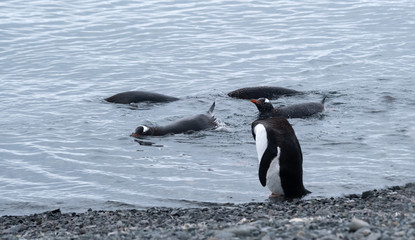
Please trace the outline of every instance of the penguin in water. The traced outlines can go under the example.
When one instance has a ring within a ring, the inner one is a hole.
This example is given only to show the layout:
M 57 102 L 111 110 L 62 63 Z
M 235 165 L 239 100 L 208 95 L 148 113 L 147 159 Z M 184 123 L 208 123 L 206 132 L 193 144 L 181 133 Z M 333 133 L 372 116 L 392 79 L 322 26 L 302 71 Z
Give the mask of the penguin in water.
M 169 96 L 157 93 L 142 91 L 128 91 L 126 92 L 122 92 L 114 95 L 105 99 L 107 102 L 123 104 L 127 104 L 143 102 L 170 102 L 175 101 L 180 99 L 178 98 Z
M 216 128 L 218 124 L 215 117 L 214 118 L 213 112 L 215 105 L 214 101 L 209 110 L 204 114 L 199 114 L 195 116 L 184 118 L 172 123 L 165 126 L 150 126 L 142 125 L 137 127 L 134 133 L 131 134 L 132 137 L 149 136 L 161 136 L 169 134 L 173 134 L 184 133 L 194 131 L 200 131 L 200 130 Z
M 258 173 L 260 182 L 264 187 L 267 186 L 272 193 L 269 198 L 276 197 L 281 195 L 288 199 L 299 198 L 311 192 L 303 186 L 303 170 L 302 166 L 303 160 L 301 148 L 293 128 L 285 118 L 279 117 L 272 117 L 265 119 L 259 119 L 253 122 L 251 126 L 252 133 L 255 140 L 259 164 L 259 169 Z
M 257 87 L 250 87 L 242 88 L 232 91 L 228 93 L 228 96 L 235 98 L 244 99 L 255 99 L 263 97 L 266 98 L 271 99 L 275 99 L 281 96 L 299 94 L 303 93 L 292 89 L 291 89 L 279 87 L 265 86 L 259 86 Z
M 324 97 L 320 103 L 316 102 L 303 103 L 290 105 L 288 106 L 278 108 L 274 108 L 272 104 L 268 98 L 251 99 L 251 102 L 255 104 L 259 111 L 259 119 L 263 119 L 271 117 L 297 118 L 305 118 L 324 111 L 324 104 L 326 97 Z

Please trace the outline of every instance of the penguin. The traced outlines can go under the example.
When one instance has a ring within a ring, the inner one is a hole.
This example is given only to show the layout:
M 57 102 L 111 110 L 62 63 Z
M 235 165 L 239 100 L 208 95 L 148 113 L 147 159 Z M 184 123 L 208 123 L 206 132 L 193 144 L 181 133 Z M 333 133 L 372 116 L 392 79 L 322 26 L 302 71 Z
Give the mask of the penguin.
M 157 93 L 141 91 L 129 91 L 125 92 L 122 92 L 114 95 L 105 99 L 108 102 L 114 103 L 125 104 L 144 102 L 146 101 L 149 102 L 169 102 L 179 100 L 179 98 L 169 96 Z
M 165 126 L 148 126 L 144 125 L 138 126 L 135 130 L 135 132 L 131 134 L 132 137 L 149 136 L 161 136 L 169 134 L 187 133 L 188 132 L 216 128 L 218 124 L 215 117 L 214 118 L 213 112 L 215 105 L 214 101 L 209 110 L 204 114 L 199 114 L 195 116 L 189 117 L 184 118 L 172 123 Z
M 316 102 L 303 103 L 290 105 L 285 107 L 274 108 L 271 102 L 267 98 L 251 99 L 251 102 L 255 104 L 259 111 L 259 119 L 263 119 L 271 117 L 297 118 L 305 118 L 324 111 L 324 105 L 326 97 L 324 97 L 320 103 Z
M 292 89 L 291 89 L 279 87 L 265 86 L 259 86 L 257 87 L 252 87 L 242 88 L 232 91 L 228 93 L 228 96 L 235 98 L 244 99 L 253 99 L 262 98 L 275 99 L 281 96 L 288 95 L 300 94 L 303 93 Z
M 273 117 L 265 119 L 259 119 L 254 121 L 251 126 L 252 134 L 256 142 L 256 147 L 259 164 L 258 176 L 262 186 L 267 186 L 272 193 L 269 198 L 282 196 L 287 199 L 300 198 L 311 192 L 306 189 L 303 184 L 303 167 L 302 169 L 303 158 L 301 148 L 293 128 L 285 118 L 279 117 Z

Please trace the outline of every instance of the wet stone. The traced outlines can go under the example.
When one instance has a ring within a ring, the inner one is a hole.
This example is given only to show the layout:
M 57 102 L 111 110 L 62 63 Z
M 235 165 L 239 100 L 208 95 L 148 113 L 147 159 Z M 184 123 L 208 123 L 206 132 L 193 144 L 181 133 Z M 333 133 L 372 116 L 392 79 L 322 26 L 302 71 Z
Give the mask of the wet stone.
M 414 184 L 408 184 L 399 188 L 364 191 L 361 195 L 324 199 L 314 199 L 274 202 L 215 205 L 211 207 L 195 208 L 150 208 L 142 210 L 95 211 L 91 209 L 83 213 L 63 213 L 57 210 L 26 216 L 0 216 L 0 234 L 3 239 L 140 239 L 290 239 L 368 239 L 372 240 L 383 239 L 415 239 L 415 213 L 413 209 Z

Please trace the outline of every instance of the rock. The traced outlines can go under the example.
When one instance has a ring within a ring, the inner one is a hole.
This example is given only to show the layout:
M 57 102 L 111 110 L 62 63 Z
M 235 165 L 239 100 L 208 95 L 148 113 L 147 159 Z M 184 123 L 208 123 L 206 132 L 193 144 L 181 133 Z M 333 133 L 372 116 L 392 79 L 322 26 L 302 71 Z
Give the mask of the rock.
M 367 238 L 367 240 L 377 240 L 381 239 L 381 235 L 382 237 L 381 233 L 377 232 L 375 233 L 371 233 Z
M 234 234 L 228 231 L 224 230 L 220 231 L 217 231 L 214 236 L 216 237 L 210 239 L 213 239 L 211 240 L 216 239 L 230 239 L 234 237 Z
M 366 237 L 371 234 L 371 232 L 370 228 L 366 227 L 363 227 L 359 229 L 355 232 L 355 235 L 361 237 L 361 236 Z
M 253 232 L 260 230 L 256 227 L 251 225 L 245 224 L 244 225 L 240 225 L 224 229 L 224 230 L 216 232 L 215 237 L 219 239 L 228 239 L 233 237 L 237 237 L 242 238 L 251 236 Z
M 393 186 L 389 188 L 393 191 L 401 190 L 401 187 L 399 186 Z
M 120 220 L 118 220 L 116 224 L 117 227 L 122 227 L 123 226 L 123 222 Z
M 262 240 L 272 240 L 271 236 L 268 234 L 264 235 L 261 239 Z
M 369 223 L 366 222 L 357 218 L 353 217 L 351 222 L 349 226 L 349 230 L 354 232 L 360 229 L 360 228 L 364 228 L 364 227 L 368 228 L 370 227 Z
M 107 235 L 107 236 L 112 237 L 118 236 L 119 234 L 119 232 L 117 231 L 112 231 L 114 232 L 109 232 Z
M 182 239 L 184 240 L 189 238 L 188 234 L 185 232 L 178 230 L 180 231 L 176 231 L 174 234 L 174 237 L 178 239 Z
M 241 225 L 230 229 L 230 233 L 231 231 L 235 236 L 239 237 L 243 237 L 250 236 L 256 229 L 257 231 L 257 227 L 250 225 L 244 224 L 246 225 Z
M 61 213 L 60 209 L 54 209 L 56 210 L 52 210 L 51 213 L 54 214 L 61 214 Z
M 411 236 L 415 236 L 415 231 L 412 227 L 412 229 L 409 229 L 406 234 L 408 237 Z
M 362 199 L 366 199 L 370 197 L 374 196 L 374 191 L 367 191 L 363 192 L 361 197 Z
M 0 216 L 0 238 L 9 239 L 157 239 L 259 239 L 267 240 L 272 239 L 346 239 L 365 239 L 369 240 L 388 239 L 415 239 L 415 214 L 413 210 L 413 197 L 415 193 L 415 184 L 409 184 L 404 187 L 391 189 L 382 189 L 369 191 L 358 198 L 348 196 L 325 199 L 313 199 L 275 202 L 255 202 L 239 204 L 213 204 L 203 208 L 176 208 L 154 207 L 155 208 L 109 211 L 96 211 L 91 209 L 83 213 L 62 213 L 56 210 L 25 216 Z
M 322 208 L 318 209 L 315 213 L 316 215 L 327 216 L 332 215 L 332 212 L 327 208 Z
M 81 235 L 86 233 L 86 230 L 82 228 L 81 227 L 78 231 L 80 235 L 81 233 Z
M 18 225 L 16 225 L 2 231 L 3 234 L 15 234 L 19 232 L 22 228 L 22 225 L 20 224 Z

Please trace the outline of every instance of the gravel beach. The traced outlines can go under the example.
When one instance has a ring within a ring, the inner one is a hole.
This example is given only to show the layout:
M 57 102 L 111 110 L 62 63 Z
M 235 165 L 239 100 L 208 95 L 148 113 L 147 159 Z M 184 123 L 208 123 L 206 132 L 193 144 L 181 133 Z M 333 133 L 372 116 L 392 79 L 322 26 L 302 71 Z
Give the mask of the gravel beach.
M 90 210 L 84 213 L 63 213 L 58 209 L 42 213 L 25 216 L 0 216 L 0 229 L 1 239 L 156 239 L 304 239 L 415 239 L 415 183 L 410 183 L 403 186 L 396 186 L 385 189 L 365 191 L 361 194 L 355 194 L 334 198 L 314 199 L 272 202 L 236 204 L 221 204 L 199 208 L 173 208 L 155 207 L 142 210 L 94 211 Z

